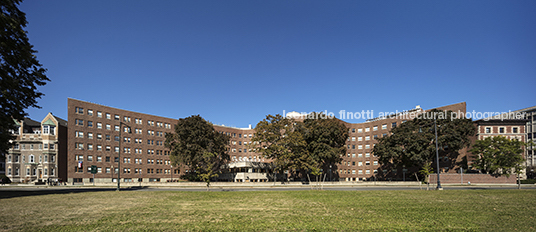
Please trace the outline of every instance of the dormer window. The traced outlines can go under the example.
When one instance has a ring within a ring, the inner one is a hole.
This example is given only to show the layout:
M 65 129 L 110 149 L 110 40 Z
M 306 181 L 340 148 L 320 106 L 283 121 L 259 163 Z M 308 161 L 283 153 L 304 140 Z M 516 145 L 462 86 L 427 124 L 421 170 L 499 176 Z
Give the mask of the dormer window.
M 54 135 L 55 133 L 55 126 L 44 125 L 43 128 L 43 134 L 47 134 Z

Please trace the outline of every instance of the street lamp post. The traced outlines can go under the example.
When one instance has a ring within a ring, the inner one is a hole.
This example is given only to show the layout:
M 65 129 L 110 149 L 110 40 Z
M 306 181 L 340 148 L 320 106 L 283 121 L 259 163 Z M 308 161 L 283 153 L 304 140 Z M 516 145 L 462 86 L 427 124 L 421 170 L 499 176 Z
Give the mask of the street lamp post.
M 437 126 L 436 120 L 434 116 L 434 122 L 435 134 L 435 138 L 436 154 L 437 172 L 437 185 L 436 189 L 438 190 L 442 190 L 443 189 L 440 183 L 440 176 L 439 163 L 438 146 Z

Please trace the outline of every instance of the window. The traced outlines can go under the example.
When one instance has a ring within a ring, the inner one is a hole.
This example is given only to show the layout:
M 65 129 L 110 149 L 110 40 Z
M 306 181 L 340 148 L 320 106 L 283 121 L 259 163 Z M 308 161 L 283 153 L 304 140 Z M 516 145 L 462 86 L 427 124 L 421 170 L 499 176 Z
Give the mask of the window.
M 378 161 L 373 161 L 373 165 L 378 165 Z
M 382 130 L 387 129 L 387 124 L 383 124 L 382 126 Z
M 370 136 L 366 136 L 365 139 L 365 141 L 369 141 L 370 140 Z
M 356 141 L 356 137 L 352 137 L 351 141 Z
M 110 113 L 106 113 L 106 119 L 111 119 L 111 114 Z
M 83 126 L 84 124 L 82 119 L 75 119 L 75 125 Z
M 102 157 L 101 156 L 97 156 L 97 162 L 102 162 Z
M 120 127 L 117 125 L 114 126 L 115 131 L 120 131 Z
M 93 161 L 93 156 L 92 155 L 88 155 L 87 157 L 87 161 Z
M 365 149 L 370 149 L 370 145 L 368 144 L 366 144 L 365 147 Z
M 397 124 L 396 122 L 393 122 L 391 127 L 394 128 L 398 125 Z
M 361 137 L 358 137 L 358 141 L 363 141 L 363 137 L 359 136 Z
M 365 156 L 366 157 L 370 157 L 370 153 L 366 153 Z
M 513 127 L 512 129 L 512 133 L 519 133 L 519 128 L 517 127 Z
M 87 144 L 88 150 L 93 150 L 93 145 L 92 144 L 88 144 L 88 146 Z
M 499 129 L 499 133 L 505 133 L 505 128 L 504 127 L 500 127 Z
M 107 130 L 111 130 L 111 125 L 110 124 L 106 124 L 106 128 Z
M 378 130 L 378 126 L 374 126 L 373 129 L 373 131 L 377 131 Z
M 356 131 L 355 127 L 354 129 L 353 127 L 351 130 L 352 133 L 355 133 Z
M 116 114 L 115 116 L 114 114 L 114 119 L 116 120 L 120 120 L 120 116 Z
M 97 113 L 97 117 L 102 118 L 102 112 L 98 111 Z
M 102 129 L 102 123 L 98 122 L 97 125 L 97 129 Z
M 363 149 L 363 146 L 362 145 L 358 145 L 358 149 Z
M 486 127 L 485 129 L 485 133 L 492 133 L 492 128 L 490 127 Z
M 366 129 L 365 127 L 365 132 L 369 132 L 370 130 L 370 128 L 368 126 Z
M 75 136 L 79 138 L 83 138 L 84 137 L 84 133 L 81 131 L 75 131 Z
M 75 112 L 79 114 L 84 114 L 84 109 L 79 107 L 75 107 Z
M 88 124 L 87 122 L 88 127 L 93 127 L 93 121 L 88 121 Z
M 363 131 L 362 127 L 361 129 L 360 127 L 358 130 L 358 133 L 362 133 Z
M 89 116 L 93 116 L 93 110 L 89 109 L 88 108 L 87 113 Z
M 97 145 L 97 151 L 102 151 L 102 145 Z
M 102 134 L 97 133 L 99 134 L 97 134 L 97 139 L 100 140 L 102 139 Z

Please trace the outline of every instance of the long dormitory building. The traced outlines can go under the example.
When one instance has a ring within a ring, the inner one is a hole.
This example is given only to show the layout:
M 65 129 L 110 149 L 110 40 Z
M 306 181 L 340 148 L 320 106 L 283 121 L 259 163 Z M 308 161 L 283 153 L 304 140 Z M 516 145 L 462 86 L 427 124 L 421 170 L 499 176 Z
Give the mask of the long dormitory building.
M 179 119 L 168 118 L 125 110 L 74 99 L 68 99 L 68 153 L 67 166 L 68 182 L 117 182 L 117 172 L 120 172 L 121 182 L 164 182 L 188 172 L 188 167 L 171 167 L 170 151 L 164 146 L 165 134 L 172 132 Z M 380 167 L 377 157 L 372 154 L 372 150 L 377 138 L 386 136 L 391 129 L 409 119 L 402 117 L 386 117 L 374 119 L 363 123 L 345 123 L 349 130 L 349 137 L 347 143 L 347 153 L 342 155 L 343 161 L 331 169 L 334 173 L 330 178 L 343 181 L 356 181 L 373 178 L 377 173 Z M 229 153 L 233 170 L 241 170 L 246 173 L 239 181 L 268 181 L 270 177 L 267 169 L 254 167 L 271 161 L 252 151 L 249 146 L 255 129 L 249 128 L 237 128 L 214 125 L 216 130 L 230 136 Z M 458 111 L 465 113 L 467 105 L 463 102 L 435 109 Z M 426 111 L 418 107 L 410 111 L 417 115 Z M 92 166 L 96 167 L 97 171 L 94 175 L 94 180 L 91 171 Z M 255 175 L 257 179 L 245 179 Z M 261 171 L 265 173 L 250 174 Z

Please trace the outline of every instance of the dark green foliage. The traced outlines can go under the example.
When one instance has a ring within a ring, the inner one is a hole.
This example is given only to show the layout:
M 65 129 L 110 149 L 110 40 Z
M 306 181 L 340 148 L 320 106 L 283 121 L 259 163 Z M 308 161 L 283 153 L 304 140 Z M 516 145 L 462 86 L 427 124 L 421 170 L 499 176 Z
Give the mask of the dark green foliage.
M 0 153 L 6 152 L 9 148 L 9 142 L 12 138 L 10 131 L 16 128 L 13 119 L 22 120 L 27 114 L 23 111 L 30 107 L 38 107 L 36 99 L 40 98 L 44 94 L 37 91 L 37 87 L 45 85 L 49 80 L 45 74 L 46 71 L 38 61 L 35 55 L 36 52 L 28 41 L 27 32 L 23 29 L 27 24 L 25 14 L 17 8 L 21 0 L 2 0 L 0 3 L 0 91 Z
M 436 118 L 439 154 L 440 157 L 446 157 L 454 161 L 459 155 L 458 151 L 470 144 L 469 138 L 476 133 L 476 128 L 470 119 L 451 118 L 451 111 L 446 111 L 432 110 L 410 121 L 406 122 L 391 130 L 391 134 L 385 137 L 378 139 L 378 143 L 374 146 L 373 153 L 378 156 L 381 164 L 385 167 L 391 168 L 396 167 L 416 168 L 420 169 L 426 165 L 435 162 L 436 152 L 434 118 Z M 453 161 L 450 168 L 456 164 Z
M 343 123 L 343 122 L 335 118 L 329 118 L 321 113 L 315 113 L 315 117 L 309 117 L 305 119 L 300 130 L 303 135 L 307 145 L 306 147 L 308 152 L 311 157 L 319 167 L 324 169 L 329 168 L 329 165 L 335 165 L 342 161 L 341 155 L 346 154 L 346 141 L 348 137 L 348 128 Z
M 484 173 L 499 176 L 503 175 L 508 176 L 514 173 L 519 173 L 522 169 L 522 163 L 524 162 L 523 153 L 523 147 L 527 145 L 523 142 L 516 139 L 511 140 L 503 136 L 496 136 L 492 137 L 488 137 L 482 140 L 477 140 L 470 151 L 476 158 L 472 167 L 479 169 Z
M 209 182 L 211 177 L 215 177 L 221 170 L 229 159 L 227 152 L 227 145 L 229 141 L 229 137 L 216 131 L 212 125 L 198 115 L 180 119 L 175 127 L 175 132 L 166 134 L 166 139 L 165 146 L 171 149 L 171 160 L 173 165 L 187 165 L 190 169 L 190 173 L 195 173 L 200 178 Z
M 284 117 L 278 114 L 274 116 L 268 114 L 265 119 L 257 124 L 255 128 L 255 133 L 251 141 L 256 145 L 255 151 L 261 153 L 265 158 L 273 159 L 278 170 L 288 170 L 296 174 L 301 171 L 313 168 L 314 162 L 308 154 L 306 147 L 306 143 L 302 134 L 296 130 L 298 126 L 299 122 L 291 118 Z
M 315 117 L 307 117 L 303 122 L 290 118 L 284 117 L 280 115 L 267 115 L 267 118 L 257 124 L 255 133 L 252 140 L 257 145 L 257 152 L 259 152 L 268 158 L 273 159 L 276 165 L 284 170 L 288 170 L 296 176 L 304 177 L 303 175 L 310 171 L 318 174 L 320 170 L 327 168 L 332 164 L 338 164 L 341 160 L 341 154 L 346 153 L 345 142 L 348 137 L 348 131 L 342 122 L 334 118 L 323 117 L 322 113 L 313 113 Z

